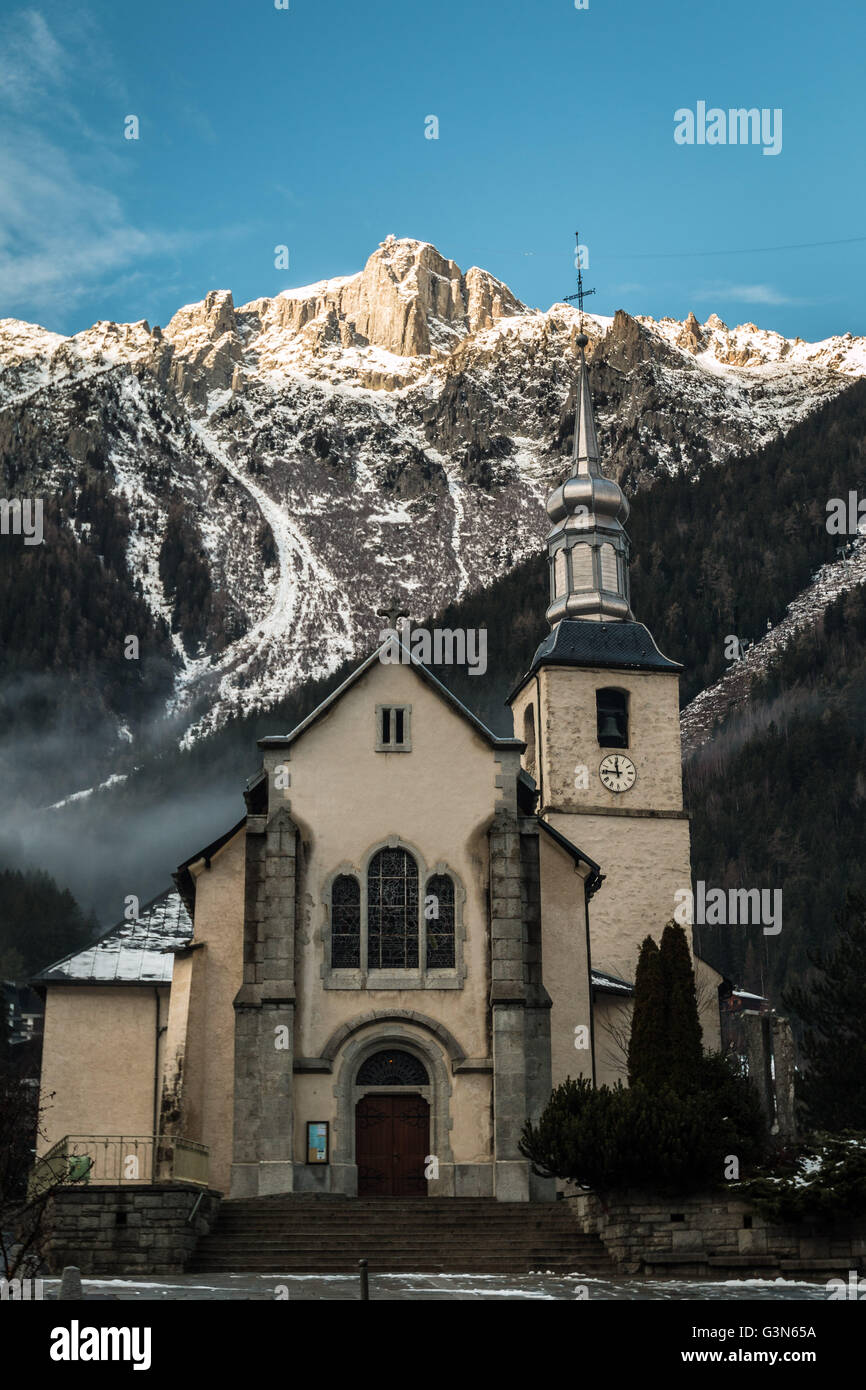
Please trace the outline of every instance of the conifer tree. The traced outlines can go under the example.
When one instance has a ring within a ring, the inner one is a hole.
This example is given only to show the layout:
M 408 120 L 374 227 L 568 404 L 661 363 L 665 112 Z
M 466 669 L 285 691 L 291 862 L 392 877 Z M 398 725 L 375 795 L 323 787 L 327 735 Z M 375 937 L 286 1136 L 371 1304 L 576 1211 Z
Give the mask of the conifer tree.
M 698 1012 L 691 953 L 684 929 L 672 921 L 664 928 L 659 955 L 665 1005 L 665 1051 L 664 1064 L 667 1083 L 680 1092 L 691 1091 L 698 1085 L 703 1053 L 701 1027 Z
M 666 1000 L 659 947 L 651 936 L 646 936 L 641 946 L 635 978 L 634 1003 L 628 1053 L 628 1079 L 631 1086 L 641 1082 L 654 1090 L 665 1082 L 667 1050 L 665 1032 Z
M 808 952 L 810 963 L 821 973 L 808 986 L 796 985 L 784 995 L 785 1006 L 793 1010 L 806 1026 L 802 1049 L 808 1067 L 800 1083 L 800 1099 L 812 1127 L 833 1130 L 855 1129 L 866 1130 L 866 1010 L 863 1003 L 866 990 L 866 897 L 849 891 L 838 919 L 839 935 L 833 950 Z

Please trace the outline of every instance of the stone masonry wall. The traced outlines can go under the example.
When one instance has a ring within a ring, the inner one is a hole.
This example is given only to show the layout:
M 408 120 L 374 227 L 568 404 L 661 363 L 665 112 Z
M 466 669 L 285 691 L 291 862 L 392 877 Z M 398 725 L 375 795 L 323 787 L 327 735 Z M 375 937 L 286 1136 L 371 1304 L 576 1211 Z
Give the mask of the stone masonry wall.
M 770 1224 L 750 1203 L 718 1192 L 665 1201 L 633 1191 L 604 1202 L 595 1194 L 581 1194 L 564 1198 L 583 1231 L 598 1234 L 623 1273 L 663 1277 L 711 1277 L 715 1279 L 759 1277 L 814 1278 L 846 1277 L 850 1270 L 866 1266 L 866 1221 L 847 1221 L 820 1228 L 804 1224 L 781 1226 Z
M 189 1184 L 175 1183 L 132 1187 L 127 1185 L 78 1187 L 59 1190 L 51 1199 L 45 1216 L 49 1237 L 46 1250 L 47 1273 L 60 1274 L 65 1265 L 75 1265 L 86 1275 L 165 1275 L 183 1272 L 200 1236 L 207 1234 L 215 1221 L 221 1194 Z M 198 1197 L 202 1196 L 193 1219 L 188 1220 Z

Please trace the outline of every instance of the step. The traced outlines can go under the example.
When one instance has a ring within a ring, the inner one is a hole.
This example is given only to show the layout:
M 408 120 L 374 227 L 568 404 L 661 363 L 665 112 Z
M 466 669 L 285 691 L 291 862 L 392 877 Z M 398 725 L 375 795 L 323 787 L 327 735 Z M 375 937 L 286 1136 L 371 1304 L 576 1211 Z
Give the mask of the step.
M 427 1221 L 417 1219 L 371 1218 L 359 1215 L 356 1219 L 336 1221 L 294 1220 L 290 1219 L 266 1222 L 235 1220 L 227 1221 L 220 1219 L 218 1224 L 226 1229 L 237 1231 L 247 1230 L 263 1232 L 277 1230 L 308 1229 L 319 1231 L 346 1229 L 391 1227 L 397 1225 L 401 1227 L 428 1231 L 432 1230 L 447 1231 L 495 1230 L 505 1232 L 512 1230 L 556 1231 L 560 1230 L 580 1233 L 581 1229 L 577 1224 L 568 1222 L 506 1221 L 489 1220 L 473 1222 L 441 1220 Z
M 399 1276 L 438 1275 L 469 1276 L 473 1275 L 526 1277 L 531 1274 L 549 1274 L 554 1276 L 599 1279 L 612 1276 L 613 1271 L 605 1267 L 597 1269 L 572 1264 L 560 1265 L 551 1263 L 529 1264 L 522 1262 L 511 1263 L 507 1262 L 444 1265 L 425 1262 L 418 1264 L 397 1267 L 388 1265 L 368 1266 L 370 1276 L 382 1275 Z M 246 1274 L 268 1277 L 306 1276 L 317 1277 L 340 1275 L 359 1276 L 358 1265 L 341 1263 L 324 1265 L 316 1264 L 269 1266 L 238 1265 L 234 1264 L 214 1265 L 205 1263 L 189 1265 L 188 1273 L 204 1276 L 218 1276 L 226 1274 Z
M 555 1270 L 599 1276 L 612 1273 L 612 1266 L 602 1263 L 590 1265 L 586 1262 L 542 1259 L 523 1260 L 503 1259 L 468 1259 L 461 1261 L 436 1260 L 421 1258 L 409 1261 L 382 1261 L 368 1260 L 368 1268 L 372 1271 L 397 1274 L 430 1271 L 439 1271 L 451 1273 L 476 1272 L 496 1273 L 517 1270 L 525 1272 Z M 358 1260 L 251 1261 L 217 1260 L 196 1259 L 187 1267 L 190 1273 L 217 1273 L 226 1270 L 233 1272 L 285 1273 L 298 1272 L 304 1273 L 357 1272 L 359 1268 Z
M 501 1204 L 490 1198 L 372 1198 L 314 1197 L 282 1194 L 273 1197 L 224 1201 L 212 1233 L 200 1240 L 187 1269 L 197 1273 L 247 1272 L 265 1274 L 357 1274 L 360 1259 L 365 1258 L 372 1273 L 526 1274 L 533 1271 L 602 1276 L 615 1272 L 613 1263 L 598 1235 L 583 1232 L 570 1211 L 558 1203 Z

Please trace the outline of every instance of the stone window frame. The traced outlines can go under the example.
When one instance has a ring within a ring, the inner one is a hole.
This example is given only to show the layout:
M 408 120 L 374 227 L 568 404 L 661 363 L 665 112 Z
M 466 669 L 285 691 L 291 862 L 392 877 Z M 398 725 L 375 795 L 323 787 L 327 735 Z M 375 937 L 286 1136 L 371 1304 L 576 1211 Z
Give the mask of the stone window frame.
M 596 711 L 596 741 L 599 748 L 612 749 L 619 749 L 622 753 L 632 747 L 632 693 L 626 686 L 610 685 L 596 687 L 595 693 Z M 611 745 L 603 744 L 598 740 L 598 713 L 599 699 L 608 693 L 613 693 L 624 696 L 624 710 L 626 739 L 624 744 Z
M 396 703 L 380 703 L 375 706 L 375 751 L 386 753 L 408 753 L 412 751 L 412 720 L 412 704 Z M 385 709 L 391 710 L 400 709 L 403 713 L 403 740 L 401 744 L 386 743 L 382 741 L 383 713 Z
M 324 989 L 347 990 L 400 990 L 425 989 L 451 990 L 463 988 L 465 977 L 464 955 L 465 933 L 464 911 L 467 894 L 461 878 L 451 865 L 441 860 L 429 866 L 416 846 L 394 835 L 369 847 L 359 865 L 343 861 L 328 874 L 323 884 L 322 901 L 322 962 L 320 971 Z M 419 963 L 418 968 L 369 969 L 367 965 L 368 915 L 368 871 L 371 861 L 378 852 L 388 848 L 398 848 L 411 855 L 417 864 L 419 879 Z M 331 962 L 331 893 L 335 878 L 345 874 L 359 879 L 361 894 L 360 967 L 332 967 Z M 428 880 L 435 874 L 448 874 L 454 885 L 454 928 L 455 962 L 454 967 L 428 968 L 426 961 L 426 922 L 424 908 Z

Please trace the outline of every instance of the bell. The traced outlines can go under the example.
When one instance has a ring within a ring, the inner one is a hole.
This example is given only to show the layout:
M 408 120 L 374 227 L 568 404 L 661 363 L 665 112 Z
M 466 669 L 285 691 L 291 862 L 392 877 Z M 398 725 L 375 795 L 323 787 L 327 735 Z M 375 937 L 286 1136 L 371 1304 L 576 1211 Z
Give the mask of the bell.
M 606 714 L 602 721 L 599 733 L 599 742 L 603 744 L 609 740 L 622 741 L 622 734 L 617 717 L 613 714 Z

